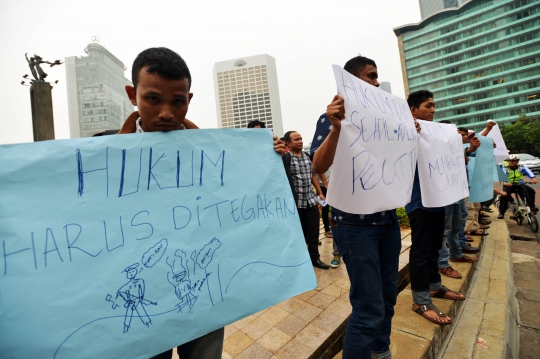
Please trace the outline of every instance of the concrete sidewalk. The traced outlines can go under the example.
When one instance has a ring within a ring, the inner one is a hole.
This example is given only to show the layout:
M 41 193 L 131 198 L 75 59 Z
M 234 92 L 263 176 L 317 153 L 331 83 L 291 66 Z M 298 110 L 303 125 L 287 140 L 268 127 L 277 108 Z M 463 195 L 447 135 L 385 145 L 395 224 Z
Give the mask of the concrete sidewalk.
M 519 359 L 536 359 L 540 358 L 540 245 L 539 241 L 540 237 L 540 233 L 533 233 L 528 225 L 524 224 L 520 226 L 507 215 L 505 219 L 510 235 L 513 240 L 511 245 L 513 266 L 513 274 L 516 290 L 516 296 L 518 307 L 519 354 Z

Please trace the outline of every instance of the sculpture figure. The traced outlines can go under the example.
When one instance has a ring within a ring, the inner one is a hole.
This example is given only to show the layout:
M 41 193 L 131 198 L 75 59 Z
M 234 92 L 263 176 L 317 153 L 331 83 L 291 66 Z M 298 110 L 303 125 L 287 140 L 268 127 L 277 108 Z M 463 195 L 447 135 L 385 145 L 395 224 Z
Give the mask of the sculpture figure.
M 50 64 L 50 68 L 51 67 L 62 64 L 61 60 L 56 60 L 54 63 L 43 60 L 40 56 L 36 54 L 32 57 L 28 58 L 27 53 L 24 53 L 34 79 L 33 81 L 45 82 L 45 79 L 48 75 L 43 70 L 40 65 L 44 63 Z

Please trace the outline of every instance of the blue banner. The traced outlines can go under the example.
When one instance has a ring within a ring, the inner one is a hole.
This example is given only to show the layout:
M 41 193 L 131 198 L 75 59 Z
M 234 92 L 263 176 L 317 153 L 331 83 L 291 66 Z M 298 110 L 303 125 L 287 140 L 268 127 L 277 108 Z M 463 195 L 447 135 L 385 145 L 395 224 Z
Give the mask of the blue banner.
M 486 201 L 493 197 L 493 185 L 494 181 L 495 159 L 493 149 L 493 143 L 491 138 L 478 135 L 477 136 L 481 144 L 476 151 L 475 160 L 471 163 L 469 159 L 469 166 L 474 165 L 474 170 L 469 173 L 469 180 L 470 192 L 468 202 L 475 203 Z
M 0 351 L 2 358 L 148 358 L 317 286 L 316 279 L 306 247 L 295 204 L 280 157 L 273 149 L 272 133 L 268 130 L 193 130 L 123 135 L 0 146 L 0 251 Z

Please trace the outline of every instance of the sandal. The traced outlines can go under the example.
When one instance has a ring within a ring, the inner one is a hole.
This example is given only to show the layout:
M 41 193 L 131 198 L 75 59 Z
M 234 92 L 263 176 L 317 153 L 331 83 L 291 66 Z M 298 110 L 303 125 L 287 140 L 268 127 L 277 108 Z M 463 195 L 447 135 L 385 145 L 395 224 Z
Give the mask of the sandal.
M 464 295 L 458 292 L 451 290 L 444 286 L 442 286 L 442 288 L 432 294 L 430 291 L 430 296 L 434 298 L 439 298 L 453 300 L 461 301 L 466 299 Z M 462 297 L 464 298 L 449 298 L 446 296 L 447 292 L 454 293 L 452 294 L 464 296 Z
M 441 322 L 430 318 L 424 315 L 425 311 L 433 310 L 438 316 L 442 318 L 448 316 L 446 314 L 442 312 L 431 303 L 430 304 L 424 305 L 420 305 L 417 309 L 413 309 L 413 311 L 420 315 L 431 322 L 436 324 L 443 325 L 447 325 L 452 324 L 451 320 L 447 322 Z
M 476 230 L 476 231 L 467 232 L 468 235 L 479 236 L 487 236 L 488 234 L 489 233 L 484 233 L 484 232 L 480 230 Z
M 462 275 L 457 271 L 450 266 L 449 267 L 441 268 L 438 269 L 438 272 L 443 275 L 453 278 L 458 278 L 456 279 L 462 278 Z

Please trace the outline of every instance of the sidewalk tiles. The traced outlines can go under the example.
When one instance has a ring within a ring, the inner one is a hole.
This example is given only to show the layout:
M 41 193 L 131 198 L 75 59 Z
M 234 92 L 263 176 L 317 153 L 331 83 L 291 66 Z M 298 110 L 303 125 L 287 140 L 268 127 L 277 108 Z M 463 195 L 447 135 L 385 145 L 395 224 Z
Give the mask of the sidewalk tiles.
M 340 339 L 346 328 L 347 320 L 351 312 L 351 308 L 348 297 L 350 285 L 345 266 L 342 262 L 339 267 L 326 270 L 314 268 L 317 279 L 318 287 L 289 299 L 272 307 L 228 325 L 225 329 L 225 337 L 223 355 L 223 359 L 239 358 L 262 359 L 297 359 L 318 358 Z M 320 237 L 321 244 L 319 248 L 322 262 L 329 263 L 333 258 L 332 239 L 324 237 L 324 231 L 321 226 Z M 402 229 L 402 254 L 400 258 L 400 270 L 408 264 L 408 250 L 410 246 L 410 229 Z

